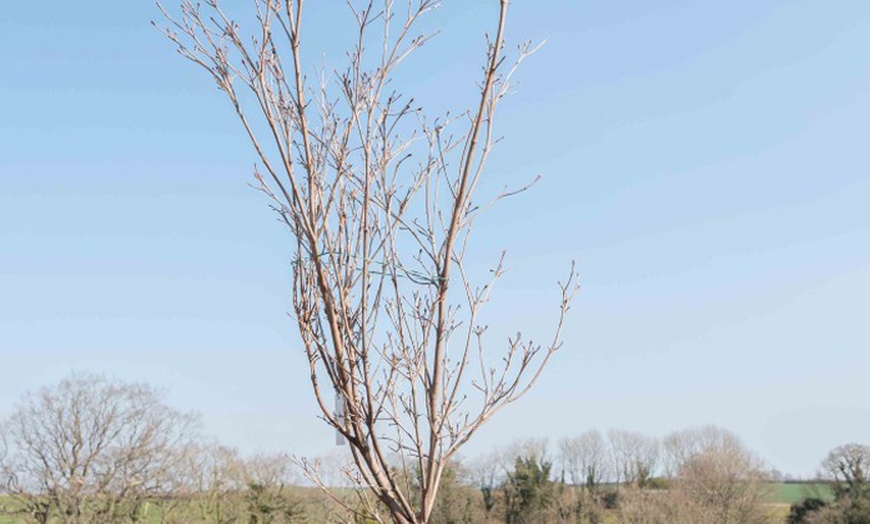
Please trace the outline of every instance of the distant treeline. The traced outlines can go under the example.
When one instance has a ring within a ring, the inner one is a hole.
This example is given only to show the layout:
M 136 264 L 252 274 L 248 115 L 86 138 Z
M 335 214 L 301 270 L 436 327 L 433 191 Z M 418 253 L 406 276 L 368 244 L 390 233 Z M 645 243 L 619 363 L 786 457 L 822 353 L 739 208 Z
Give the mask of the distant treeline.
M 168 407 L 155 389 L 147 385 L 112 382 L 98 375 L 76 374 L 57 384 L 26 395 L 8 418 L 0 423 L 0 523 L 216 523 L 375 522 L 389 514 L 370 498 L 348 457 L 338 455 L 307 461 L 280 454 L 243 457 L 236 450 L 205 440 L 198 431 L 198 416 Z M 733 433 L 711 426 L 677 431 L 661 439 L 623 430 L 592 431 L 559 440 L 551 450 L 546 440 L 525 440 L 470 461 L 454 461 L 445 473 L 431 523 L 587 523 L 591 524 L 808 523 L 870 523 L 870 447 L 852 443 L 833 449 L 820 465 L 820 480 L 785 482 L 747 449 Z M 397 478 L 413 487 L 419 474 L 398 455 L 394 456 Z

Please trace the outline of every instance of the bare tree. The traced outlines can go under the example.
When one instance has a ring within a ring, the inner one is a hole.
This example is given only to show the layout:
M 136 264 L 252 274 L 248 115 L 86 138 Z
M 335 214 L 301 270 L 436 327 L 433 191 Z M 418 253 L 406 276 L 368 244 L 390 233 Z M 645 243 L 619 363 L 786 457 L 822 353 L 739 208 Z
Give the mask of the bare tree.
M 95 375 L 73 375 L 51 388 L 44 388 L 36 393 L 26 395 L 2 427 L 10 449 L 3 470 L 3 486 L 32 518 L 43 523 L 54 517 L 68 523 L 134 520 L 142 502 L 148 498 L 165 494 L 171 487 L 172 470 L 177 466 L 178 450 L 189 445 L 195 418 L 167 407 L 153 388 L 140 384 L 117 384 Z
M 391 80 L 399 64 L 431 38 L 414 29 L 421 17 L 438 6 L 436 0 L 411 0 L 400 13 L 392 0 L 347 3 L 356 26 L 347 67 L 340 71 L 320 71 L 318 84 L 309 83 L 303 56 L 303 0 L 250 0 L 255 24 L 248 32 L 214 0 L 182 0 L 179 17 L 167 13 L 165 33 L 177 46 L 178 53 L 205 69 L 230 101 L 257 154 L 256 184 L 292 233 L 297 254 L 293 264 L 293 310 L 310 365 L 309 376 L 323 418 L 349 446 L 360 479 L 396 523 L 428 522 L 447 462 L 492 415 L 527 392 L 560 344 L 563 322 L 576 287 L 573 267 L 561 289 L 553 336 L 541 344 L 517 334 L 493 357 L 479 315 L 503 269 L 503 257 L 494 261 L 491 281 L 477 285 L 464 262 L 476 218 L 491 205 L 473 198 L 496 140 L 493 117 L 518 63 L 535 50 L 529 45 L 520 46 L 513 67 L 504 56 L 504 34 L 508 0 L 494 1 L 495 30 L 488 42 L 477 104 L 457 118 L 428 119 L 412 100 L 393 90 Z M 410 483 L 408 473 L 396 473 L 388 459 L 395 452 L 403 462 L 401 470 L 419 472 L 420 483 Z M 523 189 L 491 196 L 491 203 Z M 375 506 L 365 516 L 382 521 Z
M 559 441 L 559 453 L 563 473 L 572 485 L 593 488 L 603 481 L 609 480 L 610 474 L 610 462 L 605 441 L 598 430 L 590 430 L 577 436 L 564 438 Z
M 241 515 L 237 498 L 245 489 L 243 469 L 243 461 L 236 449 L 212 443 L 201 443 L 187 454 L 181 483 L 184 488 L 175 492 L 181 516 L 191 522 L 212 522 L 218 524 L 235 522 L 240 519 Z
M 695 435 L 702 436 L 703 448 L 687 456 L 679 468 L 672 487 L 681 504 L 674 506 L 684 508 L 684 516 L 688 516 L 687 520 L 717 522 L 725 524 L 755 524 L 769 521 L 771 517 L 766 505 L 770 493 L 765 468 L 762 462 L 746 449 L 736 436 L 726 431 L 713 427 L 708 427 Z
M 617 482 L 636 485 L 644 488 L 655 472 L 659 455 L 659 443 L 657 439 L 640 433 L 622 430 L 609 430 L 608 435 L 615 474 Z
M 505 480 L 507 475 L 509 464 L 504 460 L 504 456 L 496 450 L 490 453 L 476 458 L 470 466 L 472 480 L 472 484 L 475 485 L 482 495 L 482 501 L 487 523 L 492 518 L 492 514 L 498 501 L 498 488 Z
M 542 438 L 528 437 L 514 440 L 507 445 L 500 449 L 498 454 L 500 458 L 501 464 L 505 472 L 511 471 L 514 467 L 517 459 L 529 459 L 538 463 L 551 462 L 548 438 Z
M 673 433 L 664 439 L 669 475 L 670 490 L 627 489 L 620 492 L 617 518 L 619 522 L 635 524 L 692 524 L 712 522 L 719 524 L 761 524 L 774 521 L 769 504 L 770 489 L 764 465 L 747 450 L 736 436 L 717 427 L 710 426 L 703 428 L 686 430 Z
M 853 495 L 864 496 L 870 493 L 870 446 L 854 443 L 849 443 L 831 450 L 822 463 L 822 476 L 832 481 L 837 495 Z
M 187 450 L 173 480 L 174 486 L 171 496 L 161 500 L 150 520 L 168 524 L 190 524 L 199 523 L 222 524 L 249 522 L 278 524 L 300 520 L 303 509 L 303 501 L 292 481 L 290 458 L 281 454 L 259 454 L 243 458 L 236 449 L 214 443 L 199 443 Z
M 257 454 L 244 460 L 242 467 L 242 473 L 245 485 L 245 493 L 244 508 L 248 522 L 277 524 L 294 522 L 303 514 L 302 501 L 292 492 L 291 479 L 291 464 L 287 455 L 275 454 Z
M 694 427 L 672 432 L 662 439 L 661 445 L 664 474 L 669 478 L 675 478 L 679 473 L 682 466 L 694 456 L 707 450 L 725 446 L 728 441 L 736 438 L 732 433 L 713 425 L 701 427 Z

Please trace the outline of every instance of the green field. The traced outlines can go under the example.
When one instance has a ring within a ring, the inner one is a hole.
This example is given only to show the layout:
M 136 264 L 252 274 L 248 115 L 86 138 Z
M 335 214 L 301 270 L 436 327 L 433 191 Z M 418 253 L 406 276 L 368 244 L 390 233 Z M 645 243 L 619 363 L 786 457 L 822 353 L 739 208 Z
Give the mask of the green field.
M 778 504 L 793 504 L 810 497 L 820 498 L 828 502 L 832 501 L 834 497 L 830 485 L 824 483 L 802 482 L 787 482 L 775 484 L 771 502 Z

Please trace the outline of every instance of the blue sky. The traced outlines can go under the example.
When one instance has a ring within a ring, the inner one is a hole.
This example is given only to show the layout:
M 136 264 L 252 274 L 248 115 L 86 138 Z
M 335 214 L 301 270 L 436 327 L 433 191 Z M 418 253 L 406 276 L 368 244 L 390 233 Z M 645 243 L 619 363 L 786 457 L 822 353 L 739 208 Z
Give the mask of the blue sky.
M 590 429 L 622 428 L 660 435 L 687 426 L 714 423 L 733 430 L 777 469 L 808 476 L 831 447 L 850 441 L 870 443 L 870 321 L 870 160 L 866 144 L 870 123 L 870 4 L 864 1 L 616 1 L 514 0 L 507 30 L 511 42 L 548 40 L 524 66 L 499 118 L 504 140 L 494 154 L 484 191 L 544 176 L 533 190 L 496 208 L 478 224 L 475 256 L 486 264 L 506 249 L 511 269 L 488 312 L 498 333 L 546 334 L 558 276 L 576 258 L 584 285 L 572 311 L 564 348 L 532 394 L 499 415 L 468 448 L 468 456 L 526 435 L 556 438 Z M 0 416 L 6 415 L 21 394 L 80 368 L 164 386 L 172 405 L 202 412 L 207 432 L 246 451 L 288 449 L 305 454 L 323 453 L 332 435 L 315 417 L 299 342 L 288 315 L 290 241 L 257 193 L 247 187 L 254 158 L 226 103 L 205 74 L 180 59 L 149 23 L 160 14 L 150 2 L 11 3 L 0 19 L 0 268 Z M 462 109 L 473 96 L 484 40 L 496 1 L 449 1 L 426 22 L 442 33 L 402 70 L 402 86 L 433 112 Z M 312 55 L 340 59 L 346 15 L 339 2 L 312 2 L 309 17 Z

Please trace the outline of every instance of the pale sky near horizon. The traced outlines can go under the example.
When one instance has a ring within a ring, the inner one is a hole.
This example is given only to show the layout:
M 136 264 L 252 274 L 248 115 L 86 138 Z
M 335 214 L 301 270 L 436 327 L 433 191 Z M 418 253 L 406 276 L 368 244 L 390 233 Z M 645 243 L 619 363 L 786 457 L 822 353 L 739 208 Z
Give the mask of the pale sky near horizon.
M 498 415 L 466 449 L 469 456 L 523 437 L 557 438 L 591 429 L 620 428 L 658 435 L 691 426 L 715 424 L 733 431 L 772 466 L 792 475 L 810 476 L 829 449 L 850 441 L 870 443 L 870 146 L 870 3 L 865 0 L 673 0 L 647 1 L 513 0 L 508 26 L 509 42 L 548 40 L 519 70 L 518 83 L 500 110 L 499 130 L 506 137 L 494 153 L 489 172 L 493 187 L 516 186 L 540 173 L 544 179 L 532 190 L 495 208 L 477 227 L 478 253 L 485 264 L 506 249 L 511 270 L 489 305 L 499 333 L 547 334 L 556 300 L 555 281 L 575 258 L 584 282 L 570 315 L 564 347 L 533 392 Z M 316 419 L 300 344 L 288 312 L 291 243 L 259 195 L 248 187 L 254 157 L 227 103 L 202 71 L 180 59 L 149 22 L 160 15 L 152 2 L 11 2 L 0 15 L 0 417 L 5 417 L 21 394 L 81 369 L 159 385 L 173 406 L 203 413 L 205 432 L 241 449 L 318 454 L 331 451 L 332 433 Z M 491 31 L 495 0 L 448 0 L 426 23 L 442 31 L 402 72 L 403 90 L 434 111 L 461 110 L 474 94 L 486 29 Z M 310 2 L 311 53 L 337 58 L 350 45 L 337 28 L 347 19 L 342 1 Z

